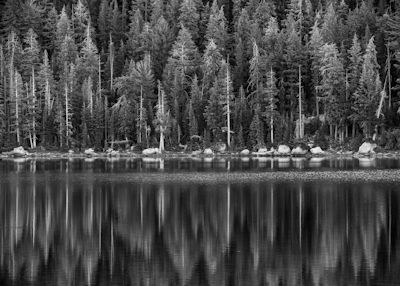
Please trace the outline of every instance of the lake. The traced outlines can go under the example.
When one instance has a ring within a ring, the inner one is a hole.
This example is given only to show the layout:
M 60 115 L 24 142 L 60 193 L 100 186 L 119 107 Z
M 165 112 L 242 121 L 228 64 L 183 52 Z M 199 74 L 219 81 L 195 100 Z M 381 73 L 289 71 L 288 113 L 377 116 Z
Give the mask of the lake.
M 163 159 L 142 159 L 98 159 L 44 160 L 22 159 L 0 161 L 0 285 L 390 285 L 400 285 L 400 159 L 298 159 L 243 158 Z

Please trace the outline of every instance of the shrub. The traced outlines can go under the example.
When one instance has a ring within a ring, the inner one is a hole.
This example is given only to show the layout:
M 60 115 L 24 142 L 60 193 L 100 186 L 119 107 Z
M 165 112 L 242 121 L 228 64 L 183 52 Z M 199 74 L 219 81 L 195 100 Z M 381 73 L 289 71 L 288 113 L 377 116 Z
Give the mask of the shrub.
M 312 134 L 316 134 L 316 133 L 321 127 L 321 122 L 318 117 L 314 117 L 316 118 L 312 118 L 308 124 L 305 124 L 304 129 L 304 133 L 312 135 Z
M 348 144 L 348 148 L 352 151 L 358 151 L 359 147 L 362 145 L 363 141 L 363 137 L 361 134 L 351 139 L 350 140 Z
M 395 130 L 385 131 L 384 131 L 378 140 L 378 145 L 387 150 L 399 150 L 400 148 L 400 129 L 393 129 Z
M 317 146 L 318 146 L 325 150 L 328 149 L 329 145 L 329 143 L 321 127 L 315 134 L 314 144 Z

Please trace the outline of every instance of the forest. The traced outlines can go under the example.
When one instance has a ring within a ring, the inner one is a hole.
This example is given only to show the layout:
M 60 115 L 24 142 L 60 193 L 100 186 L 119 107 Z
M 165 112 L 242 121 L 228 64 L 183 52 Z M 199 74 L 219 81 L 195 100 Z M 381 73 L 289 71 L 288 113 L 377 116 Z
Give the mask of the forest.
M 79 0 L 75 1 L 49 0 L 6 0 L 0 4 L 0 149 L 22 146 L 33 149 L 41 148 L 63 150 L 92 147 L 100 151 L 119 141 L 138 148 L 155 146 L 172 151 L 186 144 L 192 149 L 211 146 L 218 142 L 225 142 L 229 149 L 249 148 L 255 150 L 280 143 L 291 144 L 314 142 L 324 148 L 335 146 L 354 148 L 366 140 L 373 140 L 386 149 L 400 149 L 400 102 L 398 94 L 400 83 L 400 1 L 390 0 L 172 0 Z

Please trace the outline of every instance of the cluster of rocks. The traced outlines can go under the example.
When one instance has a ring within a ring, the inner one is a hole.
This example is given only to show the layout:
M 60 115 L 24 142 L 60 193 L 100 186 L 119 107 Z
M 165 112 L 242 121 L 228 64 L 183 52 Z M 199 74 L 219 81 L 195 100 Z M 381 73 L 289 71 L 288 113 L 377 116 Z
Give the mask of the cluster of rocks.
M 347 155 L 353 155 L 353 152 L 348 151 L 338 152 L 329 151 L 329 152 L 323 150 L 318 146 L 308 148 L 304 148 L 301 146 L 297 146 L 292 149 L 289 146 L 281 144 L 276 149 L 273 147 L 269 149 L 265 148 L 260 148 L 257 152 L 252 152 L 248 149 L 244 149 L 235 154 L 243 157 L 250 156 L 281 156 L 285 157 L 290 156 L 294 156 L 292 157 L 311 155 L 314 157 L 324 156 L 328 154 Z M 209 157 L 218 154 L 225 154 L 232 155 L 232 153 L 227 152 L 227 144 L 220 142 L 209 148 L 196 150 L 191 153 L 192 156 L 204 156 Z M 92 147 L 84 150 L 83 154 L 88 157 L 98 157 L 103 155 L 110 157 L 118 157 L 124 154 L 111 148 L 102 153 L 97 153 Z M 376 152 L 377 144 L 366 142 L 359 147 L 358 151 L 353 156 L 373 156 Z M 36 153 L 30 153 L 21 146 L 15 148 L 11 151 L 2 153 L 2 156 L 13 157 L 20 157 L 35 156 Z M 159 148 L 148 148 L 141 151 L 142 156 L 156 156 L 161 154 Z M 72 149 L 68 151 L 68 156 L 79 156 L 79 153 L 75 153 Z M 38 156 L 43 153 L 38 153 Z M 132 152 L 126 154 L 133 154 Z
M 327 153 L 318 146 L 310 149 L 305 149 L 300 146 L 297 146 L 291 150 L 289 146 L 285 145 L 279 145 L 277 149 L 276 150 L 273 146 L 269 151 L 267 148 L 261 148 L 256 152 L 252 153 L 255 155 L 262 156 L 304 156 L 310 153 L 313 155 L 324 155 Z
M 14 148 L 12 151 L 6 152 L 1 153 L 6 156 L 13 157 L 25 157 L 29 155 L 30 153 L 27 151 L 21 146 Z

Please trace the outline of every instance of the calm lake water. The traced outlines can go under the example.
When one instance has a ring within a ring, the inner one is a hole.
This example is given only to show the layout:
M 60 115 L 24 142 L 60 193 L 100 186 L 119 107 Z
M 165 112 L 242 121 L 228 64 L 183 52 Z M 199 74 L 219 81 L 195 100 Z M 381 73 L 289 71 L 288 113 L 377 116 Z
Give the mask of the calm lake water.
M 272 160 L 240 159 L 102 160 L 42 160 L 0 160 L 0 285 L 259 285 L 400 285 L 400 159 L 316 159 Z

